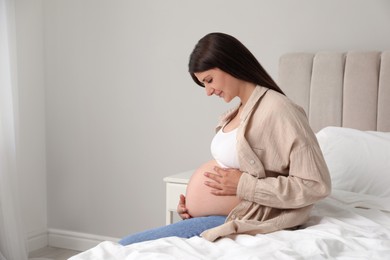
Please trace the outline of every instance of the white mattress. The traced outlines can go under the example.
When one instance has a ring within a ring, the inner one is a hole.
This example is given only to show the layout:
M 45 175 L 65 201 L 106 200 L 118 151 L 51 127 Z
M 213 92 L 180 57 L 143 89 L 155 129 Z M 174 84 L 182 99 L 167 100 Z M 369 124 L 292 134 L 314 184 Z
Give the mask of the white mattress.
M 70 258 L 72 260 L 109 259 L 184 259 L 188 260 L 195 259 L 317 259 L 390 259 L 390 221 L 389 202 L 379 198 L 350 192 L 334 190 L 331 196 L 316 204 L 309 221 L 305 226 L 298 230 L 292 231 L 280 231 L 269 234 L 252 236 L 248 235 L 240 235 L 230 238 L 224 238 L 214 242 L 209 242 L 199 237 L 184 239 L 172 237 L 130 245 L 125 247 L 109 241 L 103 242 L 91 249 Z

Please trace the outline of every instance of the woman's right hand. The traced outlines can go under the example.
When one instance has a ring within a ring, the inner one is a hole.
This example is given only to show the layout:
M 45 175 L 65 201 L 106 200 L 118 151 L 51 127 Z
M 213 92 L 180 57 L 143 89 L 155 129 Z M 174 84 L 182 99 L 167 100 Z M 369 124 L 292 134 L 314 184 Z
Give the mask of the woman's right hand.
M 188 219 L 193 217 L 189 214 L 187 209 L 185 205 L 185 196 L 182 194 L 181 193 L 179 203 L 177 207 L 177 211 L 179 215 L 183 220 Z

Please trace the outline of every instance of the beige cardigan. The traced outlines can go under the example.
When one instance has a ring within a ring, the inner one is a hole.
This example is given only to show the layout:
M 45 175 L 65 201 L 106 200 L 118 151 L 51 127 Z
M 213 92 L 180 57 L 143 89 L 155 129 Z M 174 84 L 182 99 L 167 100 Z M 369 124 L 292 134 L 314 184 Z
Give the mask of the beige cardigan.
M 331 187 L 330 175 L 316 138 L 308 123 L 304 110 L 295 104 L 286 97 L 272 90 L 257 86 L 243 109 L 240 119 L 241 121 L 237 134 L 237 150 L 240 168 L 243 172 L 238 185 L 237 196 L 243 200 L 231 211 L 223 225 L 204 231 L 201 236 L 211 241 L 221 237 L 239 233 L 252 234 L 267 233 L 300 225 L 307 221 L 313 203 L 329 195 Z M 225 114 L 217 128 L 217 131 L 237 113 L 237 107 Z

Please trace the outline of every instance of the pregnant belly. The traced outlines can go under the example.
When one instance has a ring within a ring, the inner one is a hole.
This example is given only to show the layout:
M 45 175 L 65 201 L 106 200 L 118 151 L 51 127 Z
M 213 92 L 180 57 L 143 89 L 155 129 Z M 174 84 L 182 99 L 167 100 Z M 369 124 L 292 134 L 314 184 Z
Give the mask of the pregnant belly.
M 191 178 L 188 184 L 186 194 L 186 205 L 188 212 L 191 216 L 196 217 L 214 215 L 228 215 L 229 213 L 240 201 L 237 196 L 218 196 L 211 194 L 212 188 L 208 187 L 204 183 L 208 178 L 204 176 L 204 172 L 214 172 L 213 167 L 218 166 L 217 161 L 213 160 L 206 163 L 201 166 L 193 173 Z

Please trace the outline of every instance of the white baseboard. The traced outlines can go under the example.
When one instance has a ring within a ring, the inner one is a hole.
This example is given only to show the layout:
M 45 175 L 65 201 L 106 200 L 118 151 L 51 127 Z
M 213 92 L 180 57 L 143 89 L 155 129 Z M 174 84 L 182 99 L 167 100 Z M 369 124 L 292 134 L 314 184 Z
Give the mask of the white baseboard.
M 56 229 L 48 229 L 48 244 L 49 246 L 80 251 L 84 251 L 89 249 L 95 246 L 104 241 L 111 241 L 116 242 L 120 240 L 117 238 L 102 236 L 90 234 L 76 232 L 64 230 Z
M 34 251 L 47 246 L 48 244 L 48 234 L 47 230 L 42 230 L 40 231 L 39 231 L 28 234 L 27 243 L 29 253 L 30 252 Z

